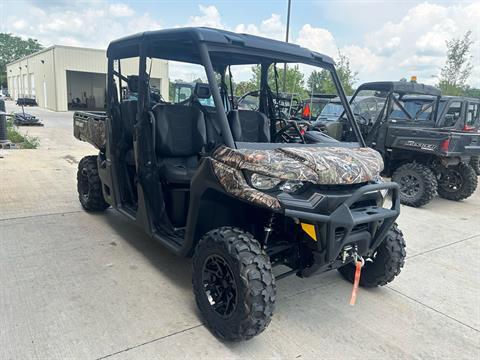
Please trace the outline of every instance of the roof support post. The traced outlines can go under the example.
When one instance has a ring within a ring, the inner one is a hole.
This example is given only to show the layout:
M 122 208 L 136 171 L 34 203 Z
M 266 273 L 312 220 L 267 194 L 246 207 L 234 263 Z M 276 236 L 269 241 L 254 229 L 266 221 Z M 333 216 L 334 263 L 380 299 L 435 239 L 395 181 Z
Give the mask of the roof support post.
M 337 90 L 338 95 L 344 107 L 345 111 L 357 138 L 359 143 L 361 147 L 366 147 L 366 145 L 360 130 L 358 124 L 355 119 L 353 112 L 347 99 L 342 85 L 333 65 L 328 65 L 328 68 L 330 71 L 331 76 Z
M 199 50 L 203 65 L 205 69 L 210 88 L 214 101 L 216 107 L 217 117 L 222 134 L 221 134 L 226 146 L 233 148 L 237 148 L 236 147 L 228 122 L 225 110 L 222 101 L 218 85 L 216 80 L 214 71 L 206 44 L 200 41 L 199 46 Z

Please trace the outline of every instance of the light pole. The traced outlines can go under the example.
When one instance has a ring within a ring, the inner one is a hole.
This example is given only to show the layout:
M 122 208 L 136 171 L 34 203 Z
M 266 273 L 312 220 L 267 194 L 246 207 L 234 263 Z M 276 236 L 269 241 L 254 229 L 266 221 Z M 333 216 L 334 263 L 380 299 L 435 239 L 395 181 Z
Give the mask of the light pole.
M 286 38 L 285 40 L 288 44 L 289 40 L 289 34 L 290 18 L 291 4 L 291 0 L 288 0 L 287 15 L 286 34 Z M 285 94 L 286 90 L 286 77 L 287 65 L 288 64 L 284 63 L 283 76 L 283 91 Z

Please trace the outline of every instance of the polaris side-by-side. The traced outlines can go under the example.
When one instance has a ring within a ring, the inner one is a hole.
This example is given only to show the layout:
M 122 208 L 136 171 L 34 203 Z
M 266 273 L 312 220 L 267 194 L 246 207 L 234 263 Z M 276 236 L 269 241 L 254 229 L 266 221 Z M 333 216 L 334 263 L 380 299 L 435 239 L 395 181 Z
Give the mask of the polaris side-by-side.
M 76 112 L 74 116 L 74 136 L 97 146 L 99 154 L 82 158 L 78 168 L 78 190 L 80 203 L 88 211 L 104 210 L 111 206 L 135 222 L 156 240 L 178 255 L 193 257 L 193 287 L 196 301 L 207 326 L 215 335 L 228 340 L 248 339 L 262 332 L 270 322 L 275 306 L 276 280 L 290 274 L 307 277 L 311 274 L 336 269 L 348 280 L 353 282 L 356 268 L 363 263 L 360 286 L 373 287 L 387 284 L 397 276 L 404 264 L 405 244 L 402 234 L 395 223 L 400 207 L 398 185 L 381 181 L 379 174 L 384 166 L 379 152 L 366 147 L 342 88 L 332 58 L 298 46 L 255 36 L 205 28 L 179 28 L 137 34 L 113 42 L 108 46 L 107 113 Z M 268 69 L 278 63 L 300 63 L 326 70 L 330 73 L 346 112 L 346 117 L 357 137 L 354 142 L 342 143 L 327 137 L 315 136 L 317 143 L 307 143 L 302 133 L 277 136 L 295 128 L 281 116 L 274 100 L 279 91 L 268 86 Z M 156 58 L 200 65 L 205 72 L 208 83 L 196 83 L 188 101 L 178 103 L 154 100 L 150 93 L 148 64 Z M 261 66 L 258 110 L 235 109 L 233 89 L 226 79 L 232 65 Z M 124 59 L 138 57 L 139 68 L 137 76 L 126 76 L 121 70 Z M 126 84 L 132 97 L 123 98 L 120 91 Z M 384 206 L 384 201 L 389 191 L 393 200 Z M 289 270 L 277 273 L 286 266 Z
M 441 96 L 440 90 L 434 87 L 414 82 L 399 81 L 395 82 L 384 81 L 361 84 L 350 100 L 350 104 L 354 111 L 359 126 L 367 144 L 381 153 L 385 163 L 383 174 L 390 177 L 400 185 L 400 197 L 403 204 L 417 207 L 427 204 L 438 193 L 441 197 L 452 200 L 462 200 L 472 195 L 477 186 L 477 177 L 470 161 L 480 154 L 479 139 L 480 135 L 474 128 L 470 132 L 464 131 L 463 112 L 457 101 Z M 336 121 L 329 120 L 328 125 L 338 124 L 339 132 L 338 138 L 347 141 L 355 135 L 342 112 Z M 476 114 L 470 112 L 469 127 L 477 123 L 478 105 Z

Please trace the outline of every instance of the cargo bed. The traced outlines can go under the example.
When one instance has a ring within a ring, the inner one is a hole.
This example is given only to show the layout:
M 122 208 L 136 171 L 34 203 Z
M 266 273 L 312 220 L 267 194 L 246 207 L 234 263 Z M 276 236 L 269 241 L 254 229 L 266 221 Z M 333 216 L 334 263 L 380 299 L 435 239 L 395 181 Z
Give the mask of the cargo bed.
M 106 145 L 106 112 L 94 112 L 76 111 L 73 116 L 74 122 L 74 136 L 78 139 L 90 143 L 98 149 L 103 150 Z

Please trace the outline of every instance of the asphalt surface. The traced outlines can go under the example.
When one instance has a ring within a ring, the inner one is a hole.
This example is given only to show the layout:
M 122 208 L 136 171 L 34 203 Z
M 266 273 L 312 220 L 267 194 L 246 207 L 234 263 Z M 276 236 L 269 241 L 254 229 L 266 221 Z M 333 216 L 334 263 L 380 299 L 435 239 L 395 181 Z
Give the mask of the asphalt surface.
M 370 290 L 360 289 L 355 307 L 348 305 L 351 288 L 335 271 L 305 279 L 291 277 L 278 281 L 277 308 L 271 324 L 263 334 L 247 342 L 227 343 L 217 340 L 203 325 L 194 301 L 191 286 L 191 261 L 175 256 L 146 236 L 133 224 L 112 209 L 96 215 L 83 212 L 78 202 L 76 188 L 76 167 L 82 156 L 96 153 L 92 146 L 75 140 L 72 134 L 72 113 L 57 113 L 35 108 L 27 108 L 27 112 L 40 116 L 46 125 L 41 128 L 21 128 L 23 132 L 40 138 L 41 144 L 38 149 L 0 151 L 0 359 L 97 359 L 212 358 L 297 359 L 329 358 L 342 359 L 429 358 L 480 359 L 480 275 L 480 191 L 461 203 L 438 199 L 422 209 L 403 207 L 399 223 L 407 242 L 407 261 L 404 269 L 398 278 L 386 287 Z M 7 102 L 7 112 L 17 109 L 12 103 Z

